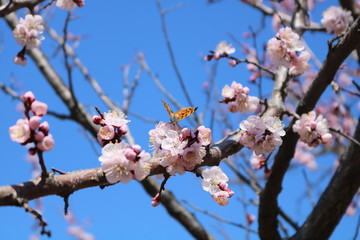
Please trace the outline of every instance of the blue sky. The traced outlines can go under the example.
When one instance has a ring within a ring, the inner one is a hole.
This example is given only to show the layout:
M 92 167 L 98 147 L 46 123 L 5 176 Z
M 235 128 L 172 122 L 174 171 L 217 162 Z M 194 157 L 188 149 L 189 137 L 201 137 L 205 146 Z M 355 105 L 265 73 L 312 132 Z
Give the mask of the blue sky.
M 91 74 L 114 101 L 122 102 L 122 65 L 128 65 L 139 51 L 143 52 L 150 67 L 170 93 L 184 106 L 188 105 L 181 90 L 172 67 L 161 29 L 160 17 L 155 1 L 107 1 L 107 5 L 94 1 L 87 1 L 85 7 L 74 11 L 75 20 L 70 23 L 69 32 L 84 37 L 75 51 Z M 251 40 L 242 38 L 243 33 L 249 31 L 249 26 L 256 30 L 260 25 L 261 15 L 239 1 L 225 0 L 209 6 L 205 1 L 193 1 L 185 0 L 183 6 L 169 13 L 166 17 L 169 34 L 177 62 L 193 101 L 200 114 L 206 103 L 202 84 L 209 80 L 204 66 L 212 66 L 212 62 L 204 64 L 202 58 L 209 50 L 213 50 L 219 41 L 226 40 L 233 43 L 228 34 L 234 35 L 239 41 L 251 44 Z M 87 189 L 77 192 L 70 197 L 70 211 L 73 211 L 80 224 L 88 224 L 87 230 L 98 239 L 130 238 L 135 239 L 193 239 L 175 220 L 166 214 L 166 210 L 162 207 L 153 208 L 150 204 L 151 197 L 146 194 L 139 183 L 132 182 L 126 185 L 121 184 L 103 189 L 95 188 Z M 56 143 L 54 150 L 45 154 L 45 160 L 48 168 L 52 167 L 65 171 L 99 167 L 98 154 L 101 150 L 97 145 L 95 152 L 91 146 L 95 144 L 84 138 L 82 129 L 77 125 L 68 121 L 62 121 L 47 115 L 44 120 L 49 121 Z M 27 67 L 16 66 L 12 61 L 13 56 L 20 50 L 5 23 L 1 21 L 0 26 L 0 81 L 13 86 L 18 92 L 33 91 L 38 99 L 48 103 L 50 110 L 62 113 L 67 113 L 66 109 L 54 94 L 30 60 Z M 0 171 L 0 185 L 19 183 L 31 179 L 31 167 L 26 161 L 26 148 L 10 141 L 7 130 L 22 114 L 16 111 L 17 102 L 0 92 L 0 111 L 2 118 L 0 129 L 0 139 L 3 165 Z M 201 189 L 200 179 L 190 174 L 174 177 L 167 183 L 167 188 L 175 193 L 179 200 L 186 200 L 197 206 L 235 222 L 245 224 L 245 219 L 241 197 L 256 200 L 256 195 L 241 184 L 231 185 L 236 194 L 228 207 L 221 207 L 215 204 L 208 194 Z M 165 98 L 148 76 L 143 72 L 131 106 L 131 111 L 157 121 L 167 121 L 168 117 L 160 100 Z M 1 207 L 0 216 L 0 239 L 28 239 L 33 232 L 34 219 L 22 209 L 13 207 Z M 280 203 L 288 214 L 301 223 L 311 209 L 308 199 L 299 202 L 298 180 L 303 181 L 302 168 L 295 168 L 287 175 L 283 192 L 280 197 Z M 48 223 L 54 239 L 74 239 L 65 232 L 68 226 L 63 217 L 63 200 L 55 195 L 43 199 L 44 208 L 43 215 Z M 216 84 L 219 89 L 233 81 L 237 81 L 249 87 L 252 95 L 257 95 L 257 87 L 248 83 L 249 74 L 244 64 L 231 69 L 225 61 L 219 61 Z M 75 70 L 73 74 L 76 94 L 90 112 L 94 112 L 95 105 L 104 111 L 108 111 L 79 72 Z M 234 239 L 243 239 L 246 234 L 242 230 L 217 221 L 190 209 L 212 234 L 220 239 L 224 239 L 221 232 L 225 231 Z M 154 127 L 154 123 L 146 123 L 129 114 L 130 128 L 137 144 L 148 150 L 148 131 Z M 61 54 L 54 57 L 56 44 L 47 34 L 42 46 L 64 79 L 66 75 Z M 308 34 L 304 36 L 317 40 L 309 42 L 310 47 L 317 53 L 320 60 L 324 59 L 327 48 L 326 41 L 333 37 L 325 34 Z M 356 218 L 346 216 L 331 239 L 350 239 L 356 224 Z M 66 12 L 53 8 L 43 13 L 49 21 L 49 25 L 61 33 Z M 266 27 L 257 40 L 259 48 L 274 34 L 270 21 L 266 21 Z M 318 22 L 322 13 L 332 1 L 326 1 L 319 5 L 311 15 Z M 318 160 L 322 170 L 332 165 L 333 157 Z M 235 115 L 229 117 L 235 129 L 244 116 Z M 221 137 L 221 128 L 215 124 L 213 140 L 218 141 Z M 178 1 L 162 1 L 163 9 L 175 5 Z M 270 81 L 265 80 L 264 94 L 269 94 Z M 307 171 L 310 179 L 316 179 L 320 174 Z M 130 78 L 135 76 L 137 65 L 131 68 Z M 256 215 L 256 207 L 249 206 L 248 212 Z M 245 57 L 234 42 L 237 49 L 236 57 Z M 208 114 L 204 119 L 205 126 L 211 122 Z M 185 120 L 181 124 L 185 126 L 191 124 Z M 319 192 L 314 192 L 315 197 L 319 197 Z M 251 235 L 251 239 L 257 239 L 257 236 Z M 256 223 L 251 228 L 256 229 Z

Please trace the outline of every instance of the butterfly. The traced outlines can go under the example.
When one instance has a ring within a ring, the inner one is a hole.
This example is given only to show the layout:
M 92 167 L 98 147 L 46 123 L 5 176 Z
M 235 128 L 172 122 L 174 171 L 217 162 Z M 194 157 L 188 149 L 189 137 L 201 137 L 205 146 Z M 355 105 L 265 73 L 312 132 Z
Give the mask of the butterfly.
M 183 108 L 178 111 L 175 113 L 171 110 L 168 104 L 163 100 L 162 101 L 164 106 L 169 115 L 170 115 L 170 119 L 171 123 L 176 123 L 181 120 L 185 118 L 190 115 L 197 110 L 197 107 L 191 107 Z

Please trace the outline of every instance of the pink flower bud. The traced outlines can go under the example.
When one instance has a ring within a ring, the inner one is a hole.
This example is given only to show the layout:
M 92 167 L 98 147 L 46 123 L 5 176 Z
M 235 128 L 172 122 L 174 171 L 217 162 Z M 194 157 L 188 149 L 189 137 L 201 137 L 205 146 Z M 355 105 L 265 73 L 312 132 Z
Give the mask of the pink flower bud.
M 33 156 L 34 155 L 35 155 L 37 151 L 36 148 L 29 148 L 28 151 L 29 155 Z
M 37 142 L 42 142 L 45 136 L 43 132 L 36 132 L 34 135 L 34 140 Z
M 140 154 L 141 150 L 141 146 L 136 144 L 131 147 L 137 155 Z
M 31 130 L 35 130 L 39 127 L 40 123 L 41 117 L 37 116 L 32 116 L 29 121 L 29 125 Z
M 119 132 L 121 135 L 125 135 L 128 131 L 128 127 L 125 123 L 123 126 L 122 124 L 119 128 Z
M 38 116 L 42 116 L 46 114 L 47 112 L 47 108 L 48 110 L 47 104 L 39 101 L 34 101 L 31 105 L 31 109 L 34 114 Z
M 18 55 L 14 57 L 13 62 L 18 65 L 22 66 L 26 66 L 27 62 L 26 59 L 27 61 L 26 57 L 22 56 L 24 57 L 22 57 Z
M 153 207 L 158 207 L 156 206 L 160 205 L 160 197 L 159 192 L 153 199 L 152 197 L 151 204 Z
M 219 52 L 215 52 L 213 56 L 215 60 L 219 60 L 221 58 L 221 54 Z
M 205 55 L 204 60 L 207 61 L 211 61 L 213 57 L 213 55 Z
M 228 64 L 232 67 L 235 67 L 237 65 L 237 61 L 233 59 L 229 60 Z
M 46 136 L 45 136 L 43 140 L 44 141 L 42 141 L 37 144 L 37 148 L 41 150 L 42 151 L 49 151 L 54 147 L 55 143 L 55 142 L 51 134 L 50 134 Z
M 124 154 L 127 159 L 131 161 L 135 160 L 135 159 L 137 155 L 133 149 L 132 148 L 128 148 L 124 150 Z
M 254 215 L 250 214 L 246 214 L 246 220 L 248 225 L 251 225 L 256 219 L 256 217 Z
M 33 93 L 30 91 L 26 92 L 23 96 L 23 98 L 26 102 L 31 103 L 35 101 L 35 97 Z
M 85 4 L 85 0 L 73 0 L 75 4 L 79 7 L 83 7 Z
M 96 115 L 92 117 L 94 118 L 92 119 L 94 124 L 98 125 L 103 124 L 103 120 L 101 116 Z
M 325 134 L 321 136 L 321 139 L 324 144 L 326 144 L 330 142 L 332 138 L 332 135 L 329 133 L 325 133 Z
M 181 131 L 181 136 L 183 139 L 192 138 L 194 137 L 194 135 L 190 129 L 188 128 L 183 128 Z
M 242 90 L 242 94 L 243 92 L 244 94 L 248 95 L 250 90 L 249 89 L 248 87 L 244 87 Z
M 49 129 L 49 125 L 47 121 L 46 121 L 42 123 L 41 123 L 39 127 L 39 131 L 43 132 L 45 136 L 47 133 L 48 135 Z
M 219 186 L 220 190 L 225 191 L 225 190 L 228 186 L 228 184 L 226 182 L 222 181 L 218 184 L 218 188 Z
M 229 194 L 225 191 L 221 191 L 216 193 L 212 196 L 214 200 L 214 201 L 221 206 L 225 206 L 228 205 L 229 201 L 228 196 L 229 198 Z

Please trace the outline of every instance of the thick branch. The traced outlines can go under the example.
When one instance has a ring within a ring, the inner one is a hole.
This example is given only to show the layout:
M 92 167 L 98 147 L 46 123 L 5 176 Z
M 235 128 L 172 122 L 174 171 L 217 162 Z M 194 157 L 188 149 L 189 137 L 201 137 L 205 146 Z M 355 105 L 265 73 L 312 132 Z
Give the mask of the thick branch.
M 360 146 L 353 142 L 352 141 L 345 153 L 341 158 L 340 163 L 341 163 L 323 194 L 322 195 L 317 204 L 301 228 L 292 239 L 295 240 L 328 239 L 339 222 L 360 186 L 360 163 L 359 159 L 360 153 Z M 359 117 L 357 128 L 353 137 L 358 141 L 360 141 L 360 119 Z
M 0 206 L 21 206 L 24 202 L 45 196 L 52 195 L 66 196 L 78 190 L 90 187 L 109 185 L 101 169 L 99 167 L 94 169 L 81 170 L 59 175 L 53 175 L 47 178 L 45 182 L 41 180 L 41 176 L 35 178 L 27 182 L 13 185 L 0 186 Z
M 35 7 L 37 5 L 46 0 L 13 0 L 7 3 L 5 0 L 1 0 L 0 13 L 0 17 L 3 17 L 19 9 L 23 8 L 27 8 L 31 9 Z
M 272 173 L 269 178 L 264 190 L 260 196 L 259 217 L 259 232 L 262 239 L 279 239 L 279 234 L 277 230 L 277 223 L 278 205 L 277 198 L 281 191 L 283 179 L 288 168 L 295 151 L 295 147 L 299 136 L 292 131 L 292 126 L 295 120 L 293 120 L 286 132 L 286 134 L 283 140 L 283 144 L 279 149 L 272 167 Z M 322 94 L 333 79 L 337 71 L 342 63 L 359 44 L 360 34 L 360 22 L 358 18 L 357 20 L 347 31 L 343 39 L 340 40 L 339 44 L 331 48 L 323 65 L 308 91 L 297 107 L 296 113 L 299 115 L 311 111 L 314 107 Z

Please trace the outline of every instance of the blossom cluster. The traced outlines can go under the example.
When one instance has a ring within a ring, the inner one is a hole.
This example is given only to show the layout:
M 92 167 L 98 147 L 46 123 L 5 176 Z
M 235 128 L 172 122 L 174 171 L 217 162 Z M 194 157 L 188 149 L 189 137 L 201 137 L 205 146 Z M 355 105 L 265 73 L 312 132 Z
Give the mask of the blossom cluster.
M 307 114 L 302 114 L 300 119 L 296 121 L 292 128 L 294 132 L 297 132 L 300 136 L 300 140 L 305 143 L 310 147 L 317 147 L 321 143 L 325 144 L 330 142 L 332 136 L 329 132 L 328 122 L 322 115 L 316 116 L 315 111 L 312 111 Z
M 56 2 L 56 6 L 62 9 L 69 11 L 73 10 L 76 5 L 79 7 L 83 7 L 85 4 L 85 0 L 57 0 Z
M 345 10 L 340 7 L 334 6 L 330 6 L 327 10 L 323 12 L 323 17 L 321 20 L 321 22 L 329 33 L 333 32 L 334 34 L 338 35 L 345 31 L 351 22 L 353 22 L 353 18 L 350 11 Z
M 185 173 L 185 171 L 190 171 L 203 161 L 202 159 L 206 153 L 205 146 L 210 144 L 212 140 L 211 130 L 202 126 L 198 127 L 196 131 L 192 132 L 189 128 L 182 128 L 177 124 L 159 122 L 156 126 L 156 128 L 149 131 L 150 141 L 154 148 L 153 153 L 154 159 L 159 165 L 163 166 L 170 175 L 181 174 Z
M 38 36 L 43 33 L 44 29 L 44 25 L 42 17 L 40 15 L 36 15 L 26 14 L 25 19 L 21 18 L 19 22 L 15 28 L 13 32 L 13 34 L 18 44 L 27 48 L 28 49 L 36 48 L 40 46 L 41 42 L 44 38 L 43 36 Z
M 38 150 L 43 151 L 49 151 L 53 148 L 55 143 L 53 137 L 49 132 L 49 125 L 46 121 L 41 123 L 41 117 L 47 113 L 47 104 L 36 100 L 34 94 L 28 90 L 23 96 L 24 103 L 25 109 L 25 118 L 17 120 L 17 123 L 9 128 L 10 137 L 12 141 L 17 142 L 23 145 L 30 143 L 35 143 L 35 147 L 29 149 L 29 153 L 33 156 Z M 32 112 L 33 116 L 29 116 Z
M 112 142 L 119 141 L 121 137 L 122 136 L 128 132 L 128 128 L 127 123 L 131 121 L 124 119 L 126 118 L 125 114 L 119 111 L 115 110 L 102 114 L 93 116 L 93 122 L 96 124 L 101 126 L 101 127 L 98 132 L 97 138 L 99 143 L 101 146 L 105 146 L 107 143 Z
M 202 185 L 203 189 L 211 194 L 215 202 L 220 205 L 223 206 L 227 205 L 229 202 L 229 198 L 233 196 L 234 192 L 229 189 L 228 190 L 228 185 L 227 183 L 229 179 L 228 178 L 224 172 L 222 172 L 221 168 L 215 166 L 210 168 L 203 171 L 202 174 L 203 179 L 202 181 Z
M 284 126 L 279 118 L 275 117 L 270 117 L 262 118 L 258 116 L 251 116 L 246 120 L 242 121 L 240 124 L 240 128 L 241 130 L 239 142 L 246 147 L 254 151 L 256 155 L 265 153 L 269 153 L 275 150 L 275 146 L 279 146 L 283 143 L 281 137 L 285 135 Z
M 231 54 L 235 52 L 235 48 L 230 44 L 226 44 L 228 43 L 225 41 L 221 41 L 216 47 L 215 51 L 211 54 L 205 56 L 205 60 L 209 61 L 213 58 L 216 60 L 218 60 L 223 57 L 227 57 Z
M 224 103 L 225 103 L 230 112 L 234 113 L 237 112 L 245 113 L 247 112 L 251 113 L 255 112 L 259 104 L 259 98 L 252 96 L 248 96 L 250 90 L 246 87 L 244 87 L 239 83 L 233 81 L 231 85 L 232 86 L 227 85 L 226 84 L 222 90 L 222 96 L 225 98 L 219 102 Z
M 300 38 L 298 34 L 292 31 L 290 27 L 280 29 L 275 38 L 270 39 L 267 44 L 267 51 L 268 55 L 272 60 L 276 66 L 281 65 L 289 69 L 289 73 L 293 75 L 301 74 L 307 70 L 309 66 L 308 61 L 310 59 L 310 55 L 307 51 L 303 51 L 304 49 L 304 45 Z M 302 51 L 299 56 L 296 53 Z
M 149 175 L 152 166 L 150 154 L 142 150 L 139 145 L 135 145 L 131 146 L 122 141 L 121 142 L 109 143 L 105 145 L 102 149 L 102 155 L 98 158 L 101 163 L 101 168 L 105 174 L 106 178 L 109 183 L 116 183 L 118 182 L 127 183 L 134 179 L 141 181 L 147 176 Z

